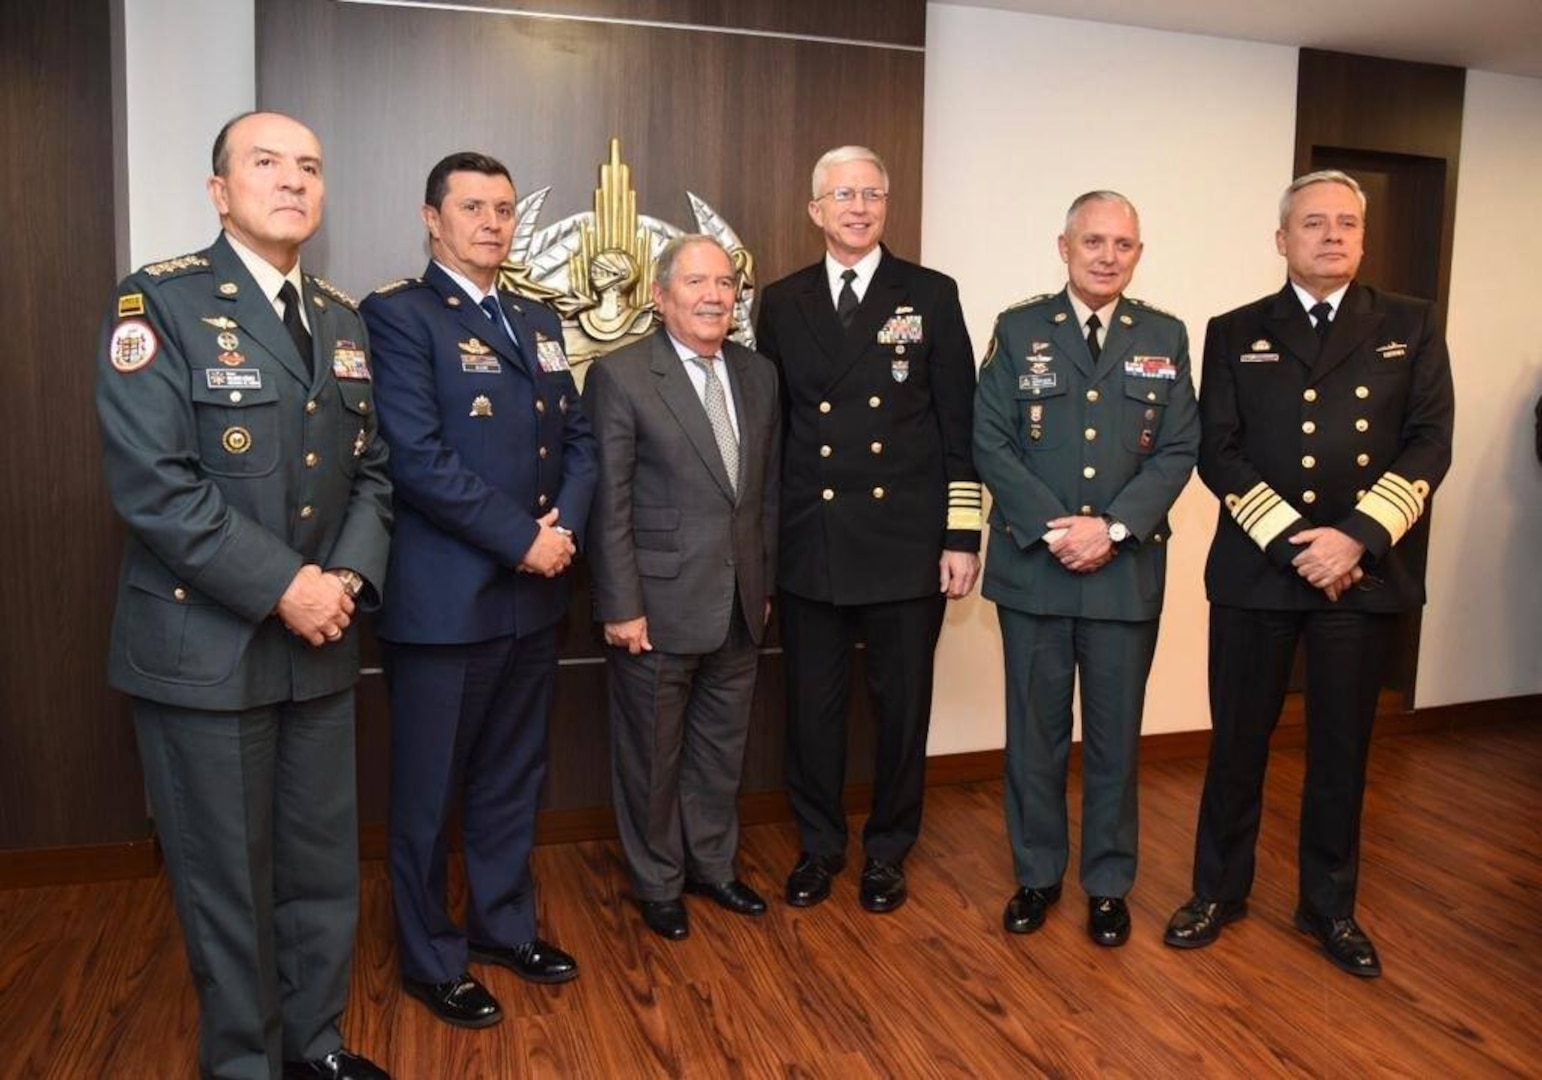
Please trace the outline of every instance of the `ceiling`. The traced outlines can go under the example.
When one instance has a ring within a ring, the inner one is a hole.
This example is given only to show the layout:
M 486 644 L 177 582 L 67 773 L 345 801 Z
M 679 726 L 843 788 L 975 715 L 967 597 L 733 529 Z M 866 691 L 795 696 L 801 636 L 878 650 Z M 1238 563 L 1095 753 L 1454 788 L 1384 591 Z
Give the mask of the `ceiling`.
M 1542 0 L 931 0 L 952 5 L 980 7 L 1202 35 L 1339 51 L 1542 78 Z

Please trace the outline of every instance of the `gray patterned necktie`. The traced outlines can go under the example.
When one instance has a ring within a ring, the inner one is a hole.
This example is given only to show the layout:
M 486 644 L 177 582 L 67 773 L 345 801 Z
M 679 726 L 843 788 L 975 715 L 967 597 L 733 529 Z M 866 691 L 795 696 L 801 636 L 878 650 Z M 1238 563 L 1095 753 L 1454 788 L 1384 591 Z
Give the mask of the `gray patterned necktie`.
M 691 360 L 705 372 L 705 409 L 723 460 L 732 490 L 737 496 L 738 488 L 739 446 L 728 413 L 725 389 L 715 373 L 715 357 L 695 356 Z

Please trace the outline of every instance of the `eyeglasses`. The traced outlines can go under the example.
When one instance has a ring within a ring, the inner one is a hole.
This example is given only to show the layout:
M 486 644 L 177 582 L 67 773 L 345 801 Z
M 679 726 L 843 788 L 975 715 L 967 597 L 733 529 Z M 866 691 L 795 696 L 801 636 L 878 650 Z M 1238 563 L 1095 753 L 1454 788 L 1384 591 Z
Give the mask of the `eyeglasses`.
M 859 195 L 866 203 L 881 203 L 887 199 L 888 194 L 887 190 L 870 187 L 864 188 L 855 188 L 842 186 L 834 188 L 828 192 L 817 197 L 815 202 L 829 197 L 838 203 L 848 203 L 854 201 Z

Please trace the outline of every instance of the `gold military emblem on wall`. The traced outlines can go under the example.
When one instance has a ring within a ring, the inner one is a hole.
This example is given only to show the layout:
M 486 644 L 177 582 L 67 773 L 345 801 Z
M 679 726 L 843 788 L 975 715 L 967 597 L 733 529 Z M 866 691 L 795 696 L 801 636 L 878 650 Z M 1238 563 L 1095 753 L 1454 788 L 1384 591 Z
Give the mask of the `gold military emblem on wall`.
M 651 295 L 656 255 L 670 239 L 690 231 L 715 237 L 729 253 L 739 280 L 731 339 L 753 349 L 754 337 L 750 316 L 755 284 L 753 256 L 726 221 L 707 203 L 691 191 L 686 193 L 695 222 L 690 230 L 637 212 L 638 197 L 630 182 L 630 168 L 621 160 L 620 139 L 611 139 L 609 162 L 601 165 L 599 186 L 594 193 L 594 209 L 537 229 L 539 213 L 551 188 L 545 187 L 520 200 L 516 208 L 516 232 L 510 255 L 500 269 L 500 285 L 521 295 L 551 305 L 562 315 L 567 359 L 580 383 L 586 364 L 654 330 L 658 322 Z

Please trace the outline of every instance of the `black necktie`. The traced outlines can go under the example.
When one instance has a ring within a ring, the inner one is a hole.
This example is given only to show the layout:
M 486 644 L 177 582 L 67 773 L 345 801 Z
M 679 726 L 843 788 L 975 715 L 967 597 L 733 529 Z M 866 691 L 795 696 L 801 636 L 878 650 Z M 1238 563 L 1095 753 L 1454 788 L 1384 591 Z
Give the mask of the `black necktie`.
M 859 301 L 851 284 L 857 276 L 855 269 L 846 269 L 841 276 L 843 283 L 836 306 L 837 314 L 844 328 L 848 329 L 859 306 Z
M 279 291 L 278 298 L 283 305 L 282 321 L 302 359 L 310 366 L 312 360 L 312 339 L 300 316 L 300 302 L 293 283 L 285 280 Z
M 1094 364 L 1100 360 L 1101 346 L 1098 339 L 1098 330 L 1102 325 L 1097 314 L 1093 313 L 1087 321 L 1087 328 L 1086 343 Z
M 1315 321 L 1315 327 L 1320 349 L 1325 342 L 1331 325 L 1332 309 L 1331 305 L 1325 301 L 1320 301 L 1310 309 L 1310 313 Z

